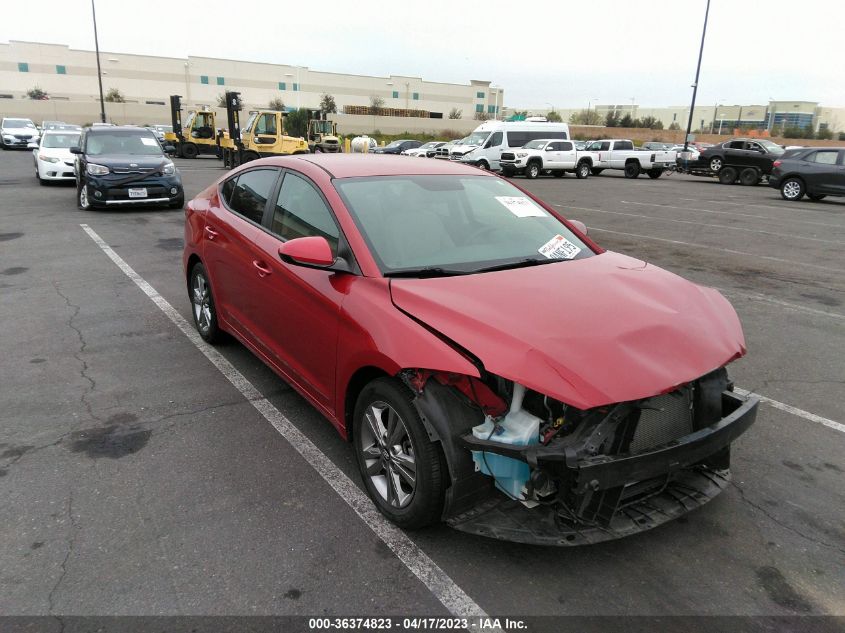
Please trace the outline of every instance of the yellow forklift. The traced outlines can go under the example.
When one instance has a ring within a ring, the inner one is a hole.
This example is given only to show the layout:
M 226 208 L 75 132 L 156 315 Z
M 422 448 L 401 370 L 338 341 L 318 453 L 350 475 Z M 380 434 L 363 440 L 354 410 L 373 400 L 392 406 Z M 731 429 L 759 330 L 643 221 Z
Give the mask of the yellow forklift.
M 268 156 L 303 154 L 309 153 L 308 143 L 302 138 L 296 138 L 285 135 L 284 124 L 284 116 L 283 112 L 264 110 L 251 112 L 246 124 L 242 130 L 240 126 L 240 92 L 225 92 L 228 129 L 226 133 L 221 134 L 217 140 L 225 168 L 232 168 L 249 161 Z
M 175 145 L 177 157 L 192 159 L 202 154 L 219 156 L 219 150 L 216 135 L 216 117 L 213 111 L 203 110 L 189 113 L 185 125 L 182 124 L 181 107 L 181 95 L 170 95 L 170 101 L 171 115 L 173 131 L 165 133 L 165 142 Z
M 309 149 L 313 153 L 327 152 L 328 153 L 335 153 L 342 152 L 342 147 L 337 132 L 337 124 L 328 118 L 327 113 L 318 109 L 309 109 L 309 118 L 307 134 L 307 138 Z

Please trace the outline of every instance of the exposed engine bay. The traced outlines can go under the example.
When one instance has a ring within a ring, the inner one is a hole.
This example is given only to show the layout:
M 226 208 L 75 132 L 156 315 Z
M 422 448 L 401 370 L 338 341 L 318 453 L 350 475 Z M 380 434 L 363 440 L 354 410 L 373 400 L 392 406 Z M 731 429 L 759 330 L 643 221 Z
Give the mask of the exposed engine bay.
M 540 544 L 573 545 L 612 539 L 655 527 L 706 503 L 726 487 L 730 476 L 730 444 L 755 421 L 758 399 L 736 395 L 723 367 L 694 381 L 653 397 L 582 410 L 490 373 L 479 378 L 420 370 L 403 371 L 402 378 L 416 395 L 415 404 L 433 440 L 440 441 L 451 477 L 443 518 L 456 529 L 501 539 Z

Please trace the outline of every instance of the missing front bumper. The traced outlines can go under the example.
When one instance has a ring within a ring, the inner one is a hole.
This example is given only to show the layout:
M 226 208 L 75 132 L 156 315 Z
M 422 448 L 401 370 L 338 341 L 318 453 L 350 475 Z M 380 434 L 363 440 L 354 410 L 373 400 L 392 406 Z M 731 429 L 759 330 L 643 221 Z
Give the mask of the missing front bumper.
M 649 529 L 679 516 L 709 501 L 726 486 L 729 476 L 730 444 L 755 422 L 759 399 L 753 396 L 743 397 L 726 390 L 721 395 L 723 417 L 714 423 L 675 440 L 636 454 L 580 456 L 571 448 L 563 449 L 553 446 L 514 446 L 478 439 L 469 434 L 461 436 L 461 444 L 469 450 L 490 452 L 526 462 L 534 469 L 545 469 L 565 475 L 566 489 L 552 502 L 532 508 L 497 495 L 446 519 L 456 529 L 496 538 L 545 545 L 578 545 L 618 538 Z

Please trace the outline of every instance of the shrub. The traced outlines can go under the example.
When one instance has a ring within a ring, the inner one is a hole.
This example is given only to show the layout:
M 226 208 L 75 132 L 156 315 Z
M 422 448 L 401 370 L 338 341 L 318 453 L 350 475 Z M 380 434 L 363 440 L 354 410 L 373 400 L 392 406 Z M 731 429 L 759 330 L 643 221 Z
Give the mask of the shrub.
M 462 110 L 456 107 L 455 107 L 450 110 L 448 117 L 450 119 L 456 120 L 462 118 Z
M 482 111 L 483 112 L 475 112 L 474 115 L 474 120 L 481 121 L 486 121 L 490 119 L 491 115 L 487 113 Z
M 601 125 L 603 121 L 602 117 L 594 109 L 587 109 L 578 111 L 572 114 L 569 122 L 578 125 Z
M 831 140 L 833 137 L 833 133 L 828 127 L 822 128 L 820 127 L 815 137 L 820 140 Z
M 547 113 L 546 117 L 548 121 L 553 122 L 562 122 L 562 117 L 556 110 L 552 110 Z
M 285 131 L 287 135 L 295 137 L 304 137 L 307 131 L 309 118 L 309 112 L 307 108 L 300 108 L 291 112 L 285 117 L 284 122 Z
M 43 90 L 37 86 L 32 87 L 34 88 L 29 89 L 26 93 L 29 99 L 34 100 L 45 100 L 49 99 L 49 95 Z
M 283 112 L 285 111 L 285 107 L 284 103 L 282 99 L 278 97 L 271 99 L 268 103 L 268 109 Z
M 384 107 L 385 101 L 381 96 L 377 95 L 371 95 L 369 99 L 371 112 L 372 114 L 376 114 L 380 112 Z
M 107 92 L 104 98 L 104 101 L 112 103 L 125 103 L 125 98 L 120 91 L 116 88 L 110 88 Z

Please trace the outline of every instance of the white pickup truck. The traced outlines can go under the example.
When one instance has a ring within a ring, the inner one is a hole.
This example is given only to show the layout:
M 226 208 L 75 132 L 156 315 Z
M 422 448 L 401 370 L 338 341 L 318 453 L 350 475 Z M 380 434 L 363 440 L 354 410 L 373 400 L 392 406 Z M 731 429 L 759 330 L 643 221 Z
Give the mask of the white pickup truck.
M 590 174 L 597 175 L 606 169 L 624 170 L 625 178 L 637 178 L 641 173 L 646 172 L 652 180 L 658 178 L 667 170 L 674 169 L 678 152 L 667 150 L 635 150 L 632 140 L 622 139 L 608 139 L 590 142 L 584 150 L 578 153 L 578 160 L 576 170 L 576 175 L 581 178 L 585 177 Z
M 499 162 L 503 175 L 509 177 L 521 172 L 529 179 L 537 178 L 542 172 L 549 171 L 556 177 L 563 177 L 566 172 L 575 172 L 579 154 L 572 141 L 553 139 L 542 139 L 529 142 L 520 148 L 512 148 L 507 151 L 502 152 Z

